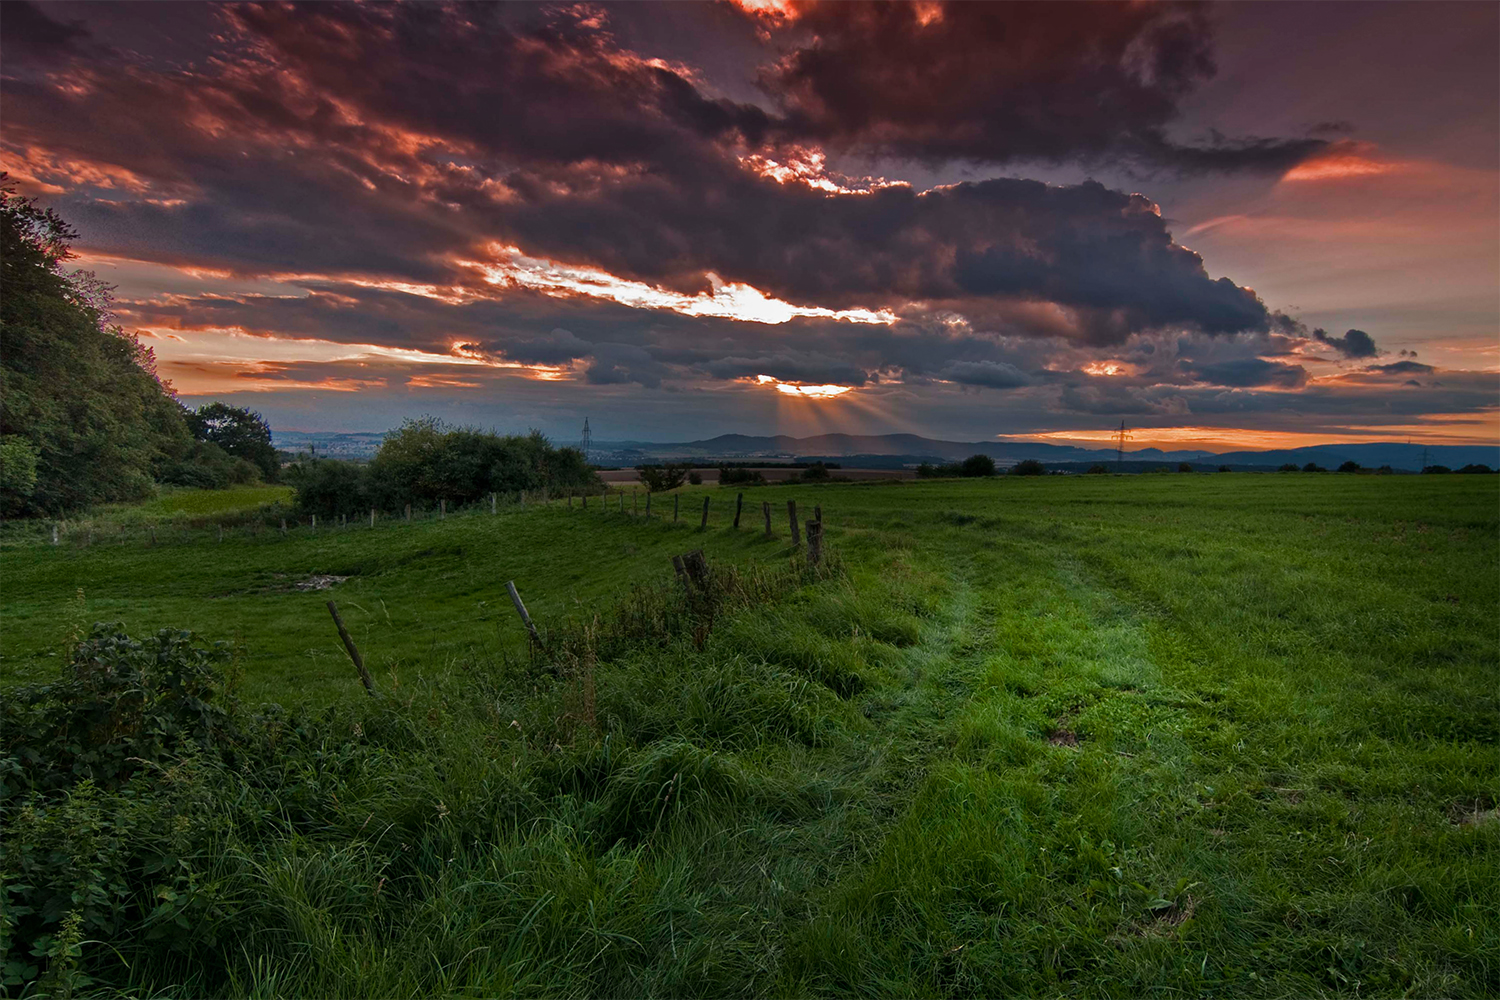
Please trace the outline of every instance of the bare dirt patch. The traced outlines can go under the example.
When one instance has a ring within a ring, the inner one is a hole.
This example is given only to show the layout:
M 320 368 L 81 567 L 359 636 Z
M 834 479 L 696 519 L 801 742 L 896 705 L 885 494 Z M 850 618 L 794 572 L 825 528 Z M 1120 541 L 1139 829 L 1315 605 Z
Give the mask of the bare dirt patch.
M 346 581 L 350 577 L 324 574 L 314 574 L 291 585 L 290 589 L 300 591 L 314 591 L 325 590 Z

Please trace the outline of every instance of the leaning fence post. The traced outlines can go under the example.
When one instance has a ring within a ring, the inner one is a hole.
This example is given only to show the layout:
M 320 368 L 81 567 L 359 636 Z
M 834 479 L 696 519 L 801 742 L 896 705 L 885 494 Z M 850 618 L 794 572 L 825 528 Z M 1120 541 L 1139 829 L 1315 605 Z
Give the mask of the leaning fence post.
M 822 524 L 820 520 L 811 520 L 806 523 L 806 532 L 808 545 L 807 552 L 807 560 L 810 566 L 817 566 L 821 559 Z
M 532 643 L 540 645 L 540 640 L 537 630 L 528 613 L 513 581 L 507 581 L 506 587 L 519 616 L 527 630 Z
M 680 502 L 680 494 L 674 494 L 674 507 L 673 520 L 675 523 L 678 519 L 678 515 Z
M 581 507 L 583 510 L 587 510 L 588 494 L 584 493 L 581 497 Z
M 311 531 L 316 534 L 317 526 L 317 516 L 315 513 L 311 515 Z
M 705 495 L 700 528 L 706 528 L 708 521 L 710 498 Z
M 372 679 L 353 640 L 341 619 L 335 601 L 329 599 L 327 606 L 346 649 L 358 672 L 361 680 L 369 695 L 375 697 L 376 691 Z
M 796 504 L 795 500 L 788 500 L 787 505 L 793 548 L 800 547 L 800 533 L 797 519 Z
M 773 536 L 771 506 L 769 501 L 763 501 L 763 511 L 765 526 L 765 535 L 769 538 Z
M 671 559 L 677 578 L 686 584 L 686 574 L 682 555 L 673 555 Z
M 737 493 L 735 513 L 733 523 L 733 528 L 738 529 L 740 525 L 741 514 L 743 505 L 743 492 Z

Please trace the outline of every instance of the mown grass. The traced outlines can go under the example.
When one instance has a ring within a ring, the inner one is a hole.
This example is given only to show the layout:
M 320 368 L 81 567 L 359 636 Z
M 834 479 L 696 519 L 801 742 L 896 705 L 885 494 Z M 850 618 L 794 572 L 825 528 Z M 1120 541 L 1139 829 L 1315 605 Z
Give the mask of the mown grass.
M 246 695 L 310 705 L 257 723 L 256 751 L 233 766 L 185 759 L 152 794 L 195 832 L 173 858 L 188 928 L 84 947 L 97 986 L 192 995 L 1011 995 L 1490 996 L 1500 991 L 1500 503 L 1492 478 L 1187 475 L 819 487 L 797 497 L 822 506 L 839 572 L 820 581 L 799 575 L 785 541 L 758 540 L 760 500 L 773 501 L 783 537 L 786 488 L 746 491 L 749 527 L 706 532 L 566 510 L 535 510 L 317 538 L 193 547 L 173 561 L 169 549 L 6 550 L 5 645 L 60 643 L 76 587 L 95 610 L 242 637 Z M 574 653 L 558 675 L 513 655 L 520 627 L 498 613 L 505 640 L 476 636 L 423 650 L 413 625 L 501 597 L 510 577 Z M 702 544 L 718 565 L 740 564 L 777 583 L 726 608 L 706 632 L 678 610 L 663 555 Z M 373 655 L 405 658 L 368 705 L 317 612 L 330 594 L 351 610 Z M 216 577 L 324 572 L 355 565 L 364 570 L 326 594 L 224 592 L 190 621 Z M 124 830 L 131 803 L 49 805 L 55 840 L 101 810 Z M 384 624 L 370 608 L 398 593 L 413 617 Z

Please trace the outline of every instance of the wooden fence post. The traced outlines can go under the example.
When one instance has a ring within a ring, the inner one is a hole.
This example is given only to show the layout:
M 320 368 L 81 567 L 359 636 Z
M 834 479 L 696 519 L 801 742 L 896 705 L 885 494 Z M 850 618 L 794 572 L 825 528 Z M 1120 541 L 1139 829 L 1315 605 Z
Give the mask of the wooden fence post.
M 586 493 L 581 496 L 581 505 L 583 510 L 587 510 L 588 499 L 588 495 Z
M 811 520 L 806 523 L 806 530 L 808 546 L 807 551 L 807 558 L 809 565 L 816 566 L 821 562 L 822 523 L 818 520 Z
M 619 494 L 619 512 L 624 513 L 624 496 L 623 491 Z
M 637 490 L 633 487 L 632 492 L 632 514 L 639 514 L 639 503 Z
M 316 534 L 317 526 L 317 516 L 315 513 L 311 515 L 311 531 Z
M 737 493 L 735 512 L 733 522 L 733 528 L 738 529 L 740 525 L 741 516 L 743 504 L 743 492 Z
M 536 627 L 530 618 L 513 581 L 507 581 L 506 587 L 517 612 L 528 632 L 532 644 L 540 645 L 540 639 Z
M 769 501 L 763 501 L 763 511 L 765 526 L 765 534 L 768 539 L 773 536 L 771 506 Z
M 573 502 L 573 495 L 570 490 L 567 497 L 568 505 L 568 509 L 572 509 L 574 505 Z
M 705 496 L 703 505 L 702 518 L 700 526 L 701 529 L 706 529 L 708 521 L 710 502 L 710 498 Z
M 286 519 L 282 517 L 280 525 L 280 532 L 283 537 L 287 534 L 287 528 Z
M 58 546 L 60 541 L 59 536 L 59 527 L 55 523 L 52 527 L 52 546 Z
M 374 508 L 371 508 L 369 516 L 370 527 L 373 529 L 375 526 L 376 513 Z
M 445 519 L 446 507 L 446 499 L 440 499 L 439 520 Z
M 652 492 L 648 490 L 646 494 L 646 508 L 645 512 L 648 519 L 651 515 Z
M 671 559 L 677 579 L 686 585 L 686 574 L 682 555 L 673 555 Z
M 410 523 L 412 519 L 412 505 L 409 503 L 405 505 L 405 519 L 407 523 Z
M 678 519 L 678 517 L 680 502 L 680 494 L 674 494 L 674 505 L 673 520 L 675 523 Z
M 491 497 L 491 509 L 492 515 L 497 513 L 497 494 L 493 491 Z
M 800 535 L 796 509 L 796 504 L 795 500 L 788 500 L 787 505 L 793 547 L 796 548 L 800 546 Z
M 222 545 L 223 539 L 223 527 L 221 523 L 217 527 L 217 542 Z
M 372 679 L 353 640 L 341 619 L 336 604 L 333 600 L 328 600 L 327 606 L 346 649 L 358 672 L 362 683 L 370 696 L 375 697 L 376 691 Z
M 814 519 L 821 524 L 822 522 L 821 505 L 815 505 L 814 512 Z

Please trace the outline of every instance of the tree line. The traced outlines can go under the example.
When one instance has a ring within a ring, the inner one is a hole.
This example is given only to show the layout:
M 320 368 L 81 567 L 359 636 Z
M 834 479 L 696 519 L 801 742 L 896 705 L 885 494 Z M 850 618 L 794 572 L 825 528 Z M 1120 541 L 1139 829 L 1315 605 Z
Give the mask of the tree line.
M 250 411 L 215 403 L 191 411 L 157 374 L 154 353 L 111 321 L 110 288 L 88 271 L 65 269 L 78 234 L 54 211 L 18 195 L 5 174 L 0 174 L 0 517 L 62 515 L 105 502 L 136 500 L 149 496 L 157 483 L 215 487 L 276 478 L 279 462 L 265 421 Z
M 579 448 L 555 447 L 538 430 L 525 435 L 504 435 L 463 427 L 450 427 L 434 417 L 410 419 L 386 437 L 375 457 L 366 464 L 327 459 L 300 461 L 285 469 L 285 479 L 294 487 L 298 512 L 330 518 L 340 515 L 355 517 L 373 509 L 399 511 L 409 504 L 419 508 L 445 503 L 454 506 L 477 502 L 492 493 L 546 490 L 554 494 L 601 492 L 604 485 Z

